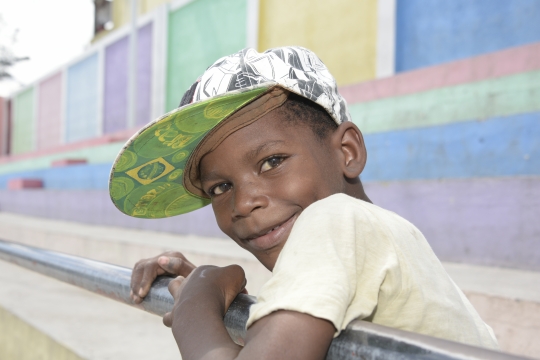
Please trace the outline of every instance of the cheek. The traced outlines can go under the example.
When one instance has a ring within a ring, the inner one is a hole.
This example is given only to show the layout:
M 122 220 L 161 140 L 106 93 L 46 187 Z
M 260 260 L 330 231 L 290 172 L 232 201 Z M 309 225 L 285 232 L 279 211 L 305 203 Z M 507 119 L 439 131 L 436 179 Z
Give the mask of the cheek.
M 211 207 L 212 206 L 216 221 L 220 230 L 230 237 L 231 237 L 231 227 L 232 225 L 230 213 L 226 213 L 226 210 L 222 204 L 217 204 L 213 202 L 212 203 Z
M 326 186 L 322 180 L 320 171 L 317 168 L 308 166 L 304 163 L 299 166 L 295 171 L 287 176 L 281 177 L 274 183 L 270 185 L 273 195 L 272 197 L 277 197 L 287 201 L 292 201 L 304 208 L 308 206 L 312 203 L 326 196 Z

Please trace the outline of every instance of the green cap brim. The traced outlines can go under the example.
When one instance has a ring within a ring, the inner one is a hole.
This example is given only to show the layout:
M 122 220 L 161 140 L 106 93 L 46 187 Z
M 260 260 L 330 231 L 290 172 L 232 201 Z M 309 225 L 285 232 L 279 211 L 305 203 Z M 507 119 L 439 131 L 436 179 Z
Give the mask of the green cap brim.
M 235 112 L 266 92 L 267 86 L 240 92 L 229 93 L 183 107 L 172 111 L 143 128 L 128 141 L 115 160 L 110 174 L 109 187 L 110 197 L 117 208 L 125 214 L 140 218 L 165 218 L 190 212 L 208 205 L 211 200 L 190 193 L 183 186 L 184 169 L 189 158 L 200 142 L 215 126 Z

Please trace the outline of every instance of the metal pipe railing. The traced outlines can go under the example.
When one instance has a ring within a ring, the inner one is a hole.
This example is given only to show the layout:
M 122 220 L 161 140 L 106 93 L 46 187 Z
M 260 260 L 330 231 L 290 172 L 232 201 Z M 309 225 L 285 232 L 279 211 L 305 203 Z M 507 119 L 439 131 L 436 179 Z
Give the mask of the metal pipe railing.
M 10 262 L 51 277 L 142 309 L 154 314 L 161 316 L 172 309 L 173 299 L 166 288 L 171 278 L 161 277 L 155 281 L 148 295 L 141 304 L 135 305 L 130 301 L 130 287 L 131 269 L 47 250 L 0 240 L 0 259 Z M 357 320 L 352 322 L 342 334 L 333 340 L 326 359 L 401 360 L 415 359 L 436 360 L 516 360 L 525 358 L 404 331 L 374 324 L 369 322 Z M 224 323 L 232 339 L 241 345 L 246 334 L 245 327 L 249 313 L 249 308 L 255 301 L 255 297 L 239 294 L 224 317 Z

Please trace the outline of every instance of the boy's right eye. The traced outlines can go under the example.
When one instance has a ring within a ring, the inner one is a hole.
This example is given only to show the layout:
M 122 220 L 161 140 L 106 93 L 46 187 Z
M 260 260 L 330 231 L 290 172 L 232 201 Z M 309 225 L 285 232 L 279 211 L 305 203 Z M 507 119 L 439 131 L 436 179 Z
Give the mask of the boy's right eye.
M 229 183 L 221 183 L 223 184 L 219 184 L 211 188 L 209 192 L 210 196 L 214 196 L 223 194 L 224 193 L 232 188 L 232 185 Z

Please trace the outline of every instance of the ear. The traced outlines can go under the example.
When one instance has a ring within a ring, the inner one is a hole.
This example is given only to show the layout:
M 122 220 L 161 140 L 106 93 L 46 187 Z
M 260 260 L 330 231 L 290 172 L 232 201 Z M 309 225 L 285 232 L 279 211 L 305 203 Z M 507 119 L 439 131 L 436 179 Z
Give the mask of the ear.
M 367 153 L 363 137 L 361 132 L 355 124 L 351 122 L 345 122 L 340 124 L 336 130 L 332 135 L 332 141 L 334 148 L 338 151 L 338 155 L 340 159 L 340 165 L 343 171 L 344 176 L 350 179 L 356 178 L 360 175 L 364 168 L 367 160 Z

